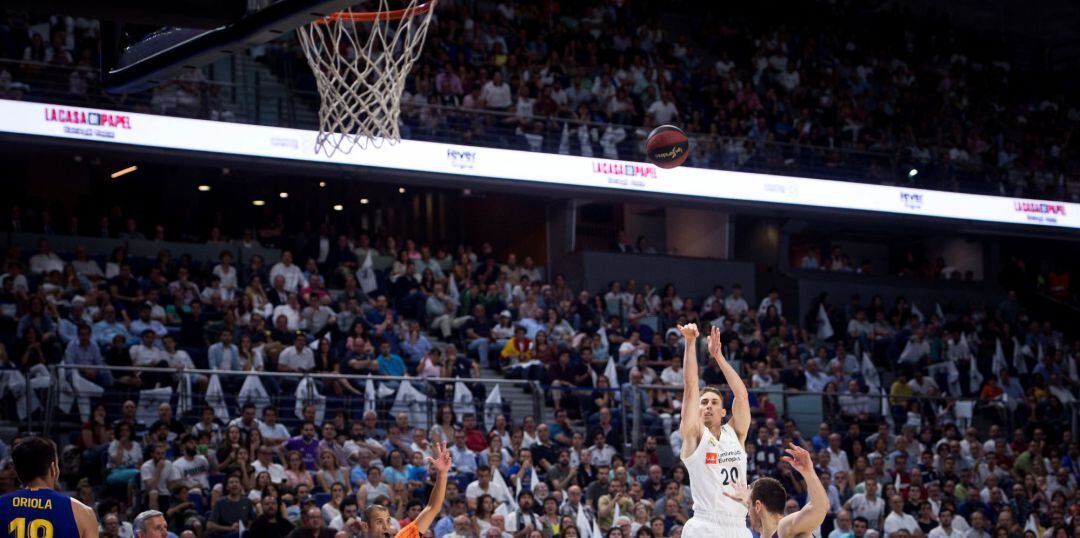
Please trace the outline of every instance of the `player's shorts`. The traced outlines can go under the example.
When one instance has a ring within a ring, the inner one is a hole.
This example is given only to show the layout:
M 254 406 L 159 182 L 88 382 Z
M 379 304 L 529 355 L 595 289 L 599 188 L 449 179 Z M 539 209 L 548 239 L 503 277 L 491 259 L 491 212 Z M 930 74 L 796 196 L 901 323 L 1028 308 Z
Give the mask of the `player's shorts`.
M 737 517 L 724 513 L 695 511 L 693 517 L 683 526 L 682 533 L 683 538 L 751 538 L 752 535 L 747 525 L 746 517 Z

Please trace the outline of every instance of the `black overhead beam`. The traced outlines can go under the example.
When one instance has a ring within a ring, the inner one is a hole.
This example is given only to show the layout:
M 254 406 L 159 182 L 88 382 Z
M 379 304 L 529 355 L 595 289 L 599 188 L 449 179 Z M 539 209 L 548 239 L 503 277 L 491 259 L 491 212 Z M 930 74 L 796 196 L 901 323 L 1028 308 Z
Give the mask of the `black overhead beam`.
M 243 51 L 250 47 L 268 42 L 287 32 L 318 18 L 351 7 L 357 0 L 282 0 L 224 26 L 203 32 L 188 28 L 174 28 L 163 31 L 114 55 L 115 47 L 111 44 L 119 42 L 119 25 L 103 23 L 101 32 L 102 44 L 102 79 L 104 88 L 111 93 L 132 93 L 146 90 L 175 77 L 188 68 L 198 67 Z

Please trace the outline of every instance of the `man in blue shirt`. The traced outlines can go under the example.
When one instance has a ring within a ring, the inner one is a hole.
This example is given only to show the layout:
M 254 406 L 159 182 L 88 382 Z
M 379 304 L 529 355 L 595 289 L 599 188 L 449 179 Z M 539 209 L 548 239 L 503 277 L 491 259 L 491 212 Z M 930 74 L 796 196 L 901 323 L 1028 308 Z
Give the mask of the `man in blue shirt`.
M 240 371 L 241 367 L 239 359 L 238 348 L 232 342 L 232 335 L 231 331 L 226 330 L 221 332 L 218 342 L 210 346 L 208 352 L 208 360 L 210 368 L 216 370 L 225 370 Z
M 384 340 L 390 342 L 395 349 L 399 344 L 398 336 L 394 330 L 397 317 L 395 312 L 389 308 L 386 295 L 379 295 L 376 299 L 374 308 L 364 313 L 366 321 L 370 324 L 373 331 L 373 340 Z
M 116 309 L 110 304 L 103 309 L 103 319 L 94 324 L 92 333 L 94 340 L 98 345 L 103 347 L 111 344 L 113 337 L 119 334 L 124 336 L 126 345 L 135 345 L 137 341 L 122 323 L 116 320 Z
M 237 346 L 232 343 L 233 336 L 231 330 L 223 330 L 219 336 L 219 341 L 208 348 L 208 362 L 210 369 L 240 372 L 242 368 Z M 224 389 L 234 393 L 240 389 L 245 376 L 235 375 L 222 375 L 220 378 Z
M 99 366 L 103 365 L 103 361 L 99 346 L 91 338 L 91 328 L 84 324 L 77 327 L 77 337 L 69 343 L 65 351 L 63 364 L 81 366 L 86 365 Z M 79 373 L 85 378 L 104 387 L 112 386 L 113 379 L 110 371 L 93 369 L 78 369 Z
M 399 356 L 391 352 L 391 344 L 385 340 L 379 343 L 380 354 L 377 358 L 378 370 L 379 375 L 394 376 L 402 376 L 406 374 L 406 367 L 403 359 Z M 386 382 L 387 386 L 396 390 L 400 383 L 396 381 L 391 382 Z
M 79 325 L 86 323 L 83 318 L 85 301 L 81 298 L 76 298 L 72 303 L 69 314 L 66 318 L 61 319 L 58 325 L 58 333 L 61 340 L 65 345 L 77 339 L 77 330 Z

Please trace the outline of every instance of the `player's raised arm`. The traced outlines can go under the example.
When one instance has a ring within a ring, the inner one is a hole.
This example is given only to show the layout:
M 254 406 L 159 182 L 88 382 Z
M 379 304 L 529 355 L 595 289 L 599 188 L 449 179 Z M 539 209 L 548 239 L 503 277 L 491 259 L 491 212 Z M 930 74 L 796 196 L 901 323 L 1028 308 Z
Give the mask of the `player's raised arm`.
M 434 457 L 429 457 L 428 461 L 434 468 L 438 474 L 435 486 L 430 496 L 428 504 L 415 519 L 417 530 L 421 536 L 425 533 L 442 510 L 449 470 L 452 466 L 452 458 L 446 445 L 441 442 L 436 442 Z
M 683 400 L 681 414 L 680 431 L 683 437 L 682 452 L 682 457 L 689 457 L 696 449 L 701 434 L 702 422 L 699 416 L 700 396 L 698 365 L 696 351 L 696 340 L 699 334 L 696 324 L 691 323 L 677 328 L 682 334 L 685 341 L 683 370 L 684 376 Z
M 805 481 L 807 490 L 807 503 L 797 512 L 786 516 L 780 520 L 777 530 L 781 537 L 809 535 L 820 527 L 828 513 L 829 507 L 828 495 L 822 483 L 815 470 L 813 461 L 808 451 L 794 444 L 790 444 L 786 451 L 789 455 L 781 458 L 799 472 Z
M 720 329 L 714 325 L 708 337 L 708 346 L 710 354 L 718 364 L 733 395 L 731 424 L 738 436 L 741 443 L 745 442 L 751 419 L 748 392 L 744 383 L 738 372 L 729 364 L 723 354 Z

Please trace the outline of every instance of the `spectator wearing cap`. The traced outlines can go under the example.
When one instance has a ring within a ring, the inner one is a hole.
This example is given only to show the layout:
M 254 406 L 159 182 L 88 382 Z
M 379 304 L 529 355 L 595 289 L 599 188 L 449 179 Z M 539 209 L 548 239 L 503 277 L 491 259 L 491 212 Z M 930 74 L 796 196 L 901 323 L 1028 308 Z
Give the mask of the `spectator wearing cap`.
M 513 316 L 510 310 L 503 309 L 499 314 L 496 324 L 491 327 L 490 334 L 494 344 L 501 350 L 514 335 L 515 327 L 512 321 Z

